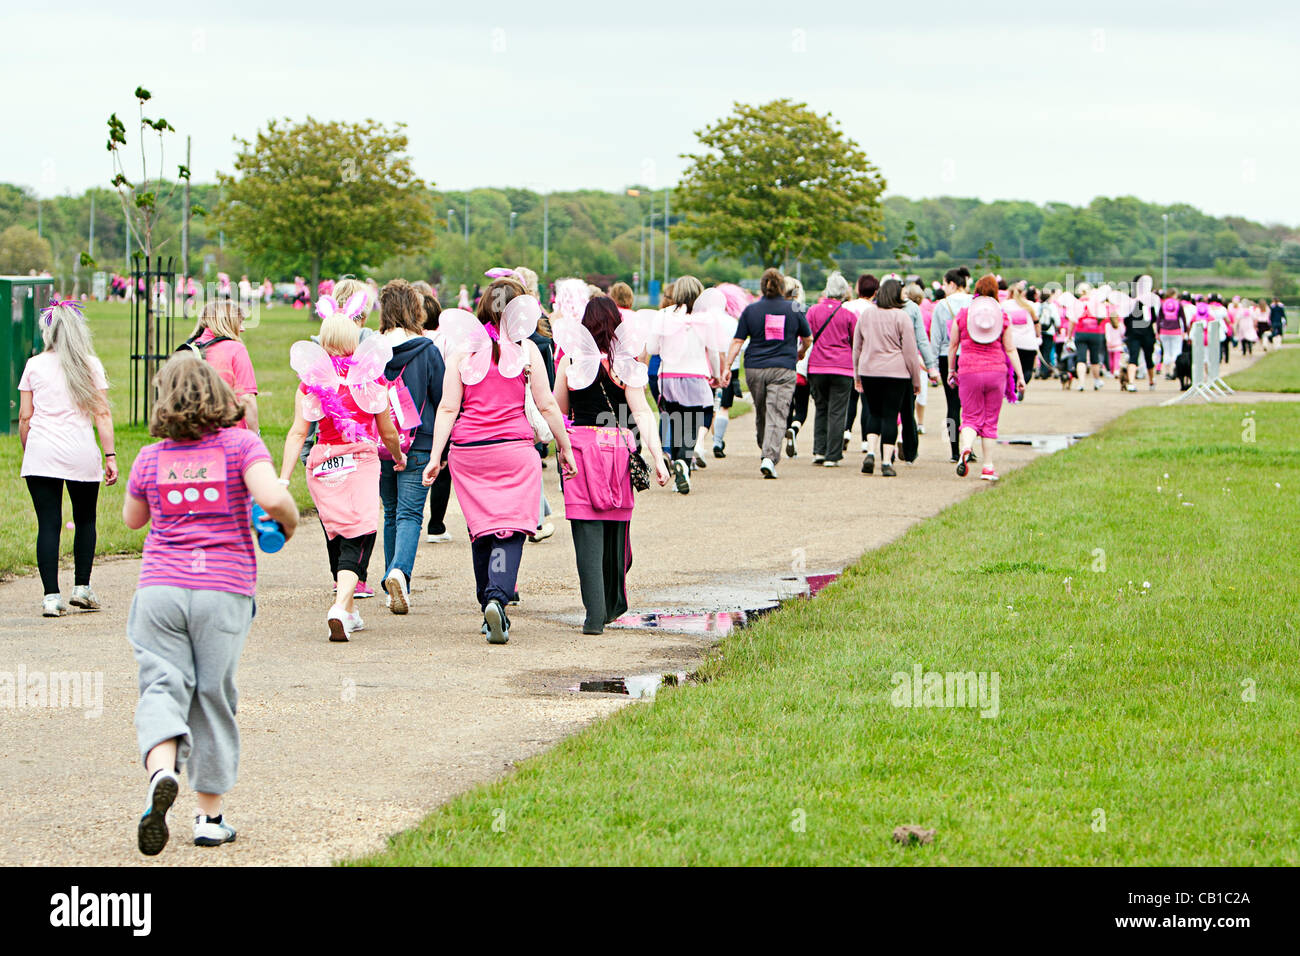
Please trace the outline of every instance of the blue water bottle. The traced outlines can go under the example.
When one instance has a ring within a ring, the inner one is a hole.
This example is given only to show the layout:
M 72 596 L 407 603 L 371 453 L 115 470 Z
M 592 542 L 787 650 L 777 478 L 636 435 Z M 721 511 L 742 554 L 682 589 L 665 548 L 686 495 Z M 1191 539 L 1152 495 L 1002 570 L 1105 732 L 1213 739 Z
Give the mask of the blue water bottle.
M 252 527 L 262 551 L 268 553 L 275 553 L 282 549 L 286 540 L 284 532 L 280 524 L 269 516 L 263 508 L 254 502 L 251 510 Z

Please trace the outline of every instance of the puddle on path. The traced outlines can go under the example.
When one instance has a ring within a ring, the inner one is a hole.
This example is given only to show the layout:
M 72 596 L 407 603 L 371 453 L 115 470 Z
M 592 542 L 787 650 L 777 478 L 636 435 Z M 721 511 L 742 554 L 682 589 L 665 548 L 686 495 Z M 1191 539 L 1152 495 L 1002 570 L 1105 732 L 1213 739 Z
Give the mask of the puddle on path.
M 998 444 L 1028 446 L 1036 450 L 1050 453 L 1062 450 L 1069 447 L 1085 437 L 1091 433 L 1079 433 L 1075 434 L 1038 434 L 1016 435 L 998 439 Z
M 570 689 L 574 691 L 625 695 L 635 699 L 652 699 L 661 686 L 675 686 L 686 681 L 688 677 L 687 672 L 673 672 L 664 674 L 649 674 L 615 678 L 608 678 L 583 681 Z
M 627 614 L 613 621 L 611 627 L 628 628 L 653 628 L 676 632 L 721 638 L 735 629 L 740 629 L 780 606 L 785 600 L 814 597 L 840 576 L 838 571 L 817 574 L 789 575 L 777 579 L 777 598 L 749 609 L 710 611 L 659 611 Z M 571 691 L 626 695 L 634 699 L 652 699 L 660 686 L 674 686 L 687 680 L 686 672 L 650 674 L 582 680 Z
M 777 579 L 774 598 L 755 601 L 754 606 L 736 610 L 667 610 L 625 614 L 611 623 L 611 627 L 632 628 L 652 628 L 681 633 L 722 637 L 737 629 L 743 628 L 789 599 L 813 597 L 839 576 L 839 571 L 826 573 L 784 576 Z M 753 600 L 754 594 L 745 594 L 744 598 Z

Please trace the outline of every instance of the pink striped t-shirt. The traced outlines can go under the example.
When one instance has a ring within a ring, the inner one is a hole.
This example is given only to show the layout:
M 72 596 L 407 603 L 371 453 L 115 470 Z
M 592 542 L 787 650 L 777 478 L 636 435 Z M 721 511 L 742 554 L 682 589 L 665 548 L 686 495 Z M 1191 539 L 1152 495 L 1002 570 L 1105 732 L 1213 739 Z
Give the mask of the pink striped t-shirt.
M 143 447 L 132 465 L 127 492 L 149 504 L 151 526 L 145 541 L 138 587 L 171 586 L 195 590 L 215 590 L 252 596 L 255 592 L 256 566 L 250 520 L 252 501 L 244 482 L 244 475 L 255 462 L 272 460 L 260 437 L 248 430 L 234 427 L 215 431 L 198 440 L 179 442 L 168 439 Z

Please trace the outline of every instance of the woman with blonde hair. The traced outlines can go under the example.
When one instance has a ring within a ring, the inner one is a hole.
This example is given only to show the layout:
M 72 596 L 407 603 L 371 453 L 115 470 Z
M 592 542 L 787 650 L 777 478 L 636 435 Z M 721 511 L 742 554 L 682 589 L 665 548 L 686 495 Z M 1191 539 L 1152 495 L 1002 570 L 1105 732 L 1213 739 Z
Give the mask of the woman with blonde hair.
M 256 432 L 259 428 L 257 397 L 258 389 L 255 373 L 247 348 L 241 340 L 247 314 L 234 300 L 211 300 L 205 306 L 192 334 L 182 347 L 187 347 L 212 364 L 226 384 L 231 387 L 244 410 L 241 426 Z
M 37 560 L 44 591 L 42 615 L 55 618 L 68 612 L 58 584 L 63 488 L 66 483 L 74 520 L 74 586 L 71 605 L 93 611 L 101 606 L 90 584 L 96 541 L 96 515 L 99 481 L 112 486 L 118 478 L 114 431 L 103 364 L 94 353 L 90 331 L 75 301 L 54 301 L 40 313 L 39 326 L 45 350 L 27 360 L 20 380 L 19 435 L 23 453 L 20 475 L 26 480 L 38 521 Z M 92 423 L 104 448 L 104 466 L 92 430 Z
M 290 349 L 290 363 L 303 381 L 295 396 L 294 421 L 286 437 L 280 479 L 287 487 L 311 422 L 318 422 L 318 438 L 306 463 L 307 484 L 326 534 L 330 564 L 336 580 L 336 596 L 326 618 L 330 641 L 343 642 L 365 626 L 353 603 L 357 585 L 365 581 L 378 530 L 378 513 L 375 500 L 381 474 L 377 448 L 381 441 L 399 470 L 405 466 L 405 456 L 389 408 L 385 366 L 392 357 L 392 346 L 381 336 L 373 336 L 362 343 L 349 307 L 340 308 L 329 295 L 321 297 L 316 309 L 324 315 L 320 329 L 320 343 L 298 342 Z

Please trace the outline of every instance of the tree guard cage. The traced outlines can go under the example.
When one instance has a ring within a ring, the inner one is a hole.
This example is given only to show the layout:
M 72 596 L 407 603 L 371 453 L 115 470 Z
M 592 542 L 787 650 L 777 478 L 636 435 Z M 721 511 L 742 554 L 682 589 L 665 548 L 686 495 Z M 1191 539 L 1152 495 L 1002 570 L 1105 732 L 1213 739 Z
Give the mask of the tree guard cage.
M 176 305 L 175 272 L 175 257 L 153 258 L 137 254 L 133 258 L 132 280 L 131 387 L 130 391 L 131 421 L 133 425 L 147 422 L 151 412 L 154 375 L 173 352 L 173 322 Z M 160 294 L 156 287 L 161 280 L 165 285 L 165 292 Z

